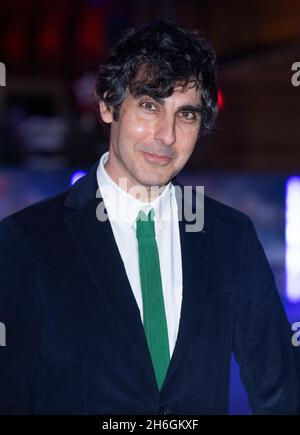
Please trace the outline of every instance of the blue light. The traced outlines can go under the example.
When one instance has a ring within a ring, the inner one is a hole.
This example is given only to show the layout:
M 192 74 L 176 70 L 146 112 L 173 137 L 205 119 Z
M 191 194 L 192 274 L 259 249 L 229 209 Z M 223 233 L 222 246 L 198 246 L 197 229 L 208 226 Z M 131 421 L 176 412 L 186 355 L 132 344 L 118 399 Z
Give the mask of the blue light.
M 72 185 L 76 183 L 79 179 L 85 175 L 86 175 L 87 172 L 83 171 L 77 171 L 72 174 L 70 184 Z
M 286 202 L 285 239 L 286 245 L 285 262 L 286 284 L 286 296 L 288 300 L 295 303 L 300 301 L 300 177 L 295 176 L 288 178 L 286 186 Z

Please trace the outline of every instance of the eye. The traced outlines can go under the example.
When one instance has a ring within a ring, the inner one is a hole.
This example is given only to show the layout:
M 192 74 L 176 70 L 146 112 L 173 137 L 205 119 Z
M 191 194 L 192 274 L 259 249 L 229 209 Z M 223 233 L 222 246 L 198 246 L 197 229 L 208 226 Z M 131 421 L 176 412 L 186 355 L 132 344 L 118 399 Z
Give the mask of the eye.
M 155 110 L 155 105 L 152 103 L 148 101 L 141 103 L 141 106 L 147 110 L 147 111 L 151 111 L 151 112 Z
M 186 120 L 193 121 L 191 120 L 196 120 L 197 118 L 195 114 L 196 113 L 190 112 L 181 112 L 181 116 L 182 114 L 183 116 Z

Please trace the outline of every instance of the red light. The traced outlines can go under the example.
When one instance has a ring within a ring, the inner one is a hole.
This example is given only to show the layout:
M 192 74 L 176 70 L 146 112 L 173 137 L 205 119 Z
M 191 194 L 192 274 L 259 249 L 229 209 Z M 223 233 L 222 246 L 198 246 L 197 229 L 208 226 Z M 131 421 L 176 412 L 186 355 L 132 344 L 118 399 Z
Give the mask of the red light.
M 218 89 L 217 100 L 218 107 L 220 111 L 223 110 L 224 106 L 224 100 L 223 95 L 220 89 Z

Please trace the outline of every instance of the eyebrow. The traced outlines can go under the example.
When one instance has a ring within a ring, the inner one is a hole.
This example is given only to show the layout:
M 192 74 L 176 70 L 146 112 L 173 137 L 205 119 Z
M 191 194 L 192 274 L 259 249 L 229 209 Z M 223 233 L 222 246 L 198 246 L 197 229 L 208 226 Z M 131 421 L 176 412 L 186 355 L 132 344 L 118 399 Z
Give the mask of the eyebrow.
M 202 106 L 200 105 L 187 104 L 180 106 L 179 106 L 177 110 L 182 111 L 188 111 L 190 112 L 201 113 L 202 110 Z M 162 98 L 157 97 L 153 97 L 149 95 L 144 95 L 139 97 L 139 99 L 141 99 L 147 97 L 152 99 L 163 106 L 165 105 L 165 100 Z
M 189 105 L 184 105 L 179 107 L 178 110 L 182 111 L 186 111 L 198 113 L 201 113 L 202 109 L 201 105 L 191 105 L 187 104 Z

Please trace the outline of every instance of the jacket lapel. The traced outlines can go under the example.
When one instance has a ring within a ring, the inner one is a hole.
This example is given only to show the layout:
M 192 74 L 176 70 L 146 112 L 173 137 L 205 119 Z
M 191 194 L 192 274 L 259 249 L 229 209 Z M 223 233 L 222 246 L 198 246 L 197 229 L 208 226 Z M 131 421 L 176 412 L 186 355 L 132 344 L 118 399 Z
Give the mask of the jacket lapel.
M 75 210 L 65 216 L 69 230 L 81 254 L 101 297 L 109 309 L 124 339 L 128 340 L 128 345 L 136 354 L 140 361 L 153 393 L 153 387 L 158 391 L 150 355 L 139 310 L 129 283 L 125 269 L 115 241 L 109 220 L 101 222 L 97 219 L 96 209 L 101 200 L 96 198 L 97 184 L 96 174 L 98 162 L 94 165 L 89 173 L 70 188 L 65 204 Z M 192 224 L 186 221 L 182 212 L 183 218 L 179 223 L 181 247 L 183 280 L 183 295 L 179 328 L 176 344 L 162 389 L 163 390 L 175 373 L 184 355 L 185 350 L 192 339 L 200 319 L 200 308 L 203 304 L 203 299 L 206 292 L 209 260 L 209 233 L 206 228 L 199 232 L 186 232 L 186 224 Z M 183 210 L 185 199 L 177 196 L 177 201 Z M 177 180 L 173 179 L 173 184 L 183 187 Z M 192 204 L 193 212 L 195 212 L 195 204 Z
M 128 280 L 124 265 L 117 247 L 109 220 L 102 222 L 97 219 L 96 210 L 102 200 L 96 198 L 97 185 L 96 176 L 97 165 L 94 165 L 90 172 L 72 187 L 64 204 L 77 210 L 66 215 L 65 219 L 70 232 L 80 252 L 101 297 L 110 311 L 111 315 L 120 331 L 120 336 L 128 342 L 128 348 L 135 352 L 140 361 L 150 388 L 153 394 L 156 383 L 150 355 L 138 306 Z
M 181 248 L 182 263 L 183 285 L 182 303 L 179 327 L 177 339 L 170 363 L 162 389 L 163 389 L 174 375 L 178 367 L 184 356 L 185 350 L 193 338 L 201 319 L 201 310 L 204 305 L 204 301 L 207 289 L 210 247 L 210 232 L 205 224 L 202 230 L 198 232 L 186 232 L 186 225 L 193 223 L 185 220 L 185 214 L 183 211 L 181 220 L 179 220 L 179 225 Z M 193 213 L 196 213 L 195 196 L 193 193 L 193 203 L 189 205 L 189 200 L 182 195 L 182 199 L 176 195 L 177 202 L 184 212 L 184 207 L 192 207 Z M 175 177 L 173 184 L 181 187 L 184 193 L 183 185 L 178 182 Z

